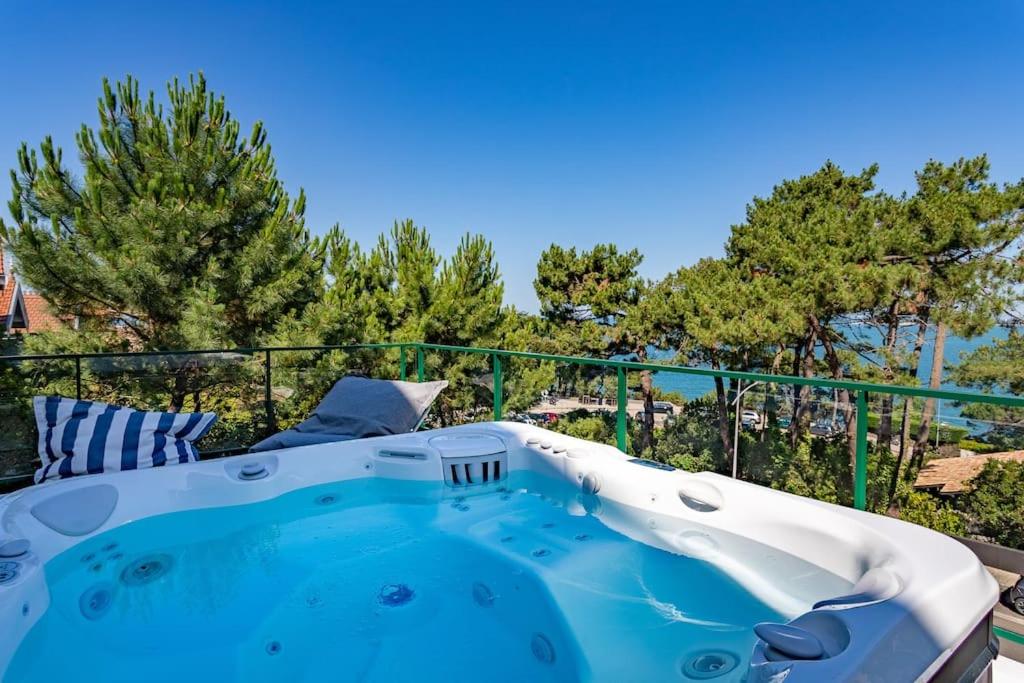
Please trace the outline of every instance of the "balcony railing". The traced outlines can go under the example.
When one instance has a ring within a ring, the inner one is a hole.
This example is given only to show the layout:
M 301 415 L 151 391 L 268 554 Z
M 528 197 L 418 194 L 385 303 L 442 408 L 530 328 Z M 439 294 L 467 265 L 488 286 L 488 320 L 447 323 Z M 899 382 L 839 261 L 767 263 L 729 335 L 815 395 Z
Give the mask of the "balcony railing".
M 131 360 L 238 356 L 262 361 L 262 410 L 267 431 L 275 431 L 273 384 L 274 354 L 327 353 L 381 350 L 397 351 L 398 379 L 408 380 L 410 355 L 415 365 L 415 377 L 418 382 L 427 379 L 427 352 L 465 354 L 490 358 L 493 387 L 492 418 L 503 419 L 503 360 L 512 358 L 574 366 L 588 366 L 614 370 L 616 373 L 616 441 L 620 450 L 627 451 L 627 373 L 634 370 L 736 380 L 747 384 L 807 386 L 820 389 L 848 390 L 857 409 L 854 418 L 857 423 L 853 507 L 864 509 L 866 505 L 868 421 L 855 418 L 868 413 L 869 397 L 884 395 L 951 401 L 957 404 L 982 403 L 1024 409 L 1024 397 L 810 377 L 805 377 L 418 342 L 133 352 L 0 356 L 0 369 L 49 363 L 67 366 L 63 374 L 70 374 L 75 398 L 91 398 L 83 383 L 92 372 L 82 366 L 104 360 L 131 370 Z M 0 404 L 9 401 L 14 393 L 0 383 Z M 204 362 L 193 362 L 195 372 L 203 371 Z M 224 451 L 240 450 L 248 444 L 240 444 Z M 11 449 L 0 444 L 0 452 Z M 54 389 L 53 381 L 46 388 Z

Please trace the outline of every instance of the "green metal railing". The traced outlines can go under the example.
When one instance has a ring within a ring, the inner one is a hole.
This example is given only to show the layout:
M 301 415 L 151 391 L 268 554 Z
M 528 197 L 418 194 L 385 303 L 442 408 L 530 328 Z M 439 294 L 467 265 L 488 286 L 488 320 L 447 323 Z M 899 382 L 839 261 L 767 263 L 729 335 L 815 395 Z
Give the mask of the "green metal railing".
M 500 420 L 502 415 L 501 388 L 501 357 L 510 357 L 569 364 L 616 368 L 618 379 L 616 434 L 618 448 L 626 452 L 627 436 L 627 400 L 626 371 L 652 371 L 755 382 L 840 389 L 850 391 L 856 404 L 857 415 L 865 418 L 856 420 L 856 449 L 854 475 L 854 507 L 864 510 L 867 502 L 868 401 L 870 394 L 887 394 L 919 398 L 982 403 L 1024 408 L 1024 397 L 1008 396 L 913 387 L 814 377 L 810 378 L 659 364 L 483 348 L 417 343 L 401 346 L 414 346 L 417 352 L 417 374 L 419 381 L 423 381 L 423 350 L 432 350 L 485 355 L 491 355 L 494 366 L 495 383 L 494 420 Z
M 426 380 L 426 353 L 430 351 L 470 354 L 490 357 L 493 376 L 493 418 L 500 421 L 503 414 L 503 361 L 512 358 L 614 369 L 617 373 L 616 420 L 616 438 L 618 449 L 627 450 L 627 391 L 626 372 L 631 371 L 651 371 L 770 384 L 819 387 L 849 391 L 856 406 L 856 443 L 853 502 L 856 509 L 865 509 L 867 500 L 868 415 L 868 399 L 873 394 L 887 394 L 907 397 L 993 404 L 1024 409 L 1024 397 L 998 395 L 883 384 L 815 377 L 801 377 L 620 360 L 603 359 L 487 348 L 457 346 L 414 342 L 392 342 L 371 344 L 213 349 L 181 351 L 152 351 L 129 353 L 100 353 L 0 356 L 0 363 L 10 363 L 53 360 L 74 361 L 77 399 L 82 397 L 82 361 L 103 358 L 147 357 L 233 353 L 252 356 L 262 354 L 264 367 L 264 400 L 268 427 L 273 430 L 274 420 L 272 389 L 272 352 L 381 350 L 398 349 L 399 377 L 407 380 L 409 350 L 415 351 L 416 380 L 421 382 Z

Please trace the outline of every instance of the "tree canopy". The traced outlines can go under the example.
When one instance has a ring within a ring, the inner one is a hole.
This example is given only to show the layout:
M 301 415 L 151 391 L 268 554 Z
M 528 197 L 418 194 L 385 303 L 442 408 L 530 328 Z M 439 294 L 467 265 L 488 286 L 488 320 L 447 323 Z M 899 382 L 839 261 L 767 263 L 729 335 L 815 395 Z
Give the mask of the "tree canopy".
M 17 262 L 20 276 L 61 313 L 78 317 L 107 348 L 166 349 L 255 344 L 272 331 L 277 320 L 297 312 L 322 295 L 322 244 L 309 236 L 303 218 L 306 197 L 301 193 L 292 201 L 277 176 L 265 129 L 258 121 L 245 138 L 222 97 L 210 92 L 202 74 L 183 85 L 176 80 L 168 85 L 169 111 L 157 104 L 153 93 L 141 98 L 137 81 L 130 77 L 115 86 L 104 80 L 97 130 L 84 125 L 75 138 L 83 171 L 81 179 L 64 164 L 62 151 L 46 136 L 38 153 L 24 144 L 18 152 L 18 169 L 12 173 L 11 223 L 2 232 Z M 69 335 L 64 340 L 72 349 L 86 341 L 84 335 Z

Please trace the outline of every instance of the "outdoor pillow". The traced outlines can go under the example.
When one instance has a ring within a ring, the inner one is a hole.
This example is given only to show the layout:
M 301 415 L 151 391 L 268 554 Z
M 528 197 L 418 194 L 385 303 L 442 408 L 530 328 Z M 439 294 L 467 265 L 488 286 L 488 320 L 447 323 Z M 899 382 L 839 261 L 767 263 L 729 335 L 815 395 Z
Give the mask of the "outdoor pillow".
M 294 429 L 288 429 L 273 435 L 259 442 L 250 448 L 250 452 L 258 452 L 303 446 L 352 440 L 356 438 L 350 435 L 323 433 L 307 433 L 299 432 Z
M 38 449 L 42 465 L 35 475 L 35 482 L 74 476 L 196 462 L 199 458 L 198 452 L 193 444 L 210 430 L 217 418 L 216 413 L 172 413 L 140 411 L 120 406 L 53 396 L 37 396 L 32 400 L 39 434 Z
M 374 379 L 358 376 L 346 376 L 339 380 L 326 395 L 309 418 L 292 428 L 254 445 L 250 451 L 262 451 L 318 443 L 322 441 L 310 439 L 311 435 L 342 435 L 353 439 L 411 432 L 418 427 L 438 394 L 448 385 L 447 381 L 413 382 Z M 332 438 L 322 442 L 339 440 Z

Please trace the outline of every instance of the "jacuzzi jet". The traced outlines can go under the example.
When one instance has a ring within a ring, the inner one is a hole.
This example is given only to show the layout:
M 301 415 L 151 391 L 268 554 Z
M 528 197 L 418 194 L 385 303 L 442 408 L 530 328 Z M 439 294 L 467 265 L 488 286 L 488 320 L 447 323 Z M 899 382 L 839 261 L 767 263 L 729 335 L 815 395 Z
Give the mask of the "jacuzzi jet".
M 477 605 L 487 608 L 492 606 L 496 598 L 490 588 L 485 584 L 481 582 L 477 582 L 473 584 L 472 591 L 473 598 Z
M 505 536 L 500 539 L 501 544 L 502 543 L 509 543 L 515 540 L 515 536 Z
M 334 504 L 338 499 L 335 494 L 324 494 L 319 496 L 314 500 L 315 504 L 325 506 Z
M 585 534 L 577 534 L 573 539 L 579 542 L 589 541 L 593 536 L 583 533 Z
M 128 565 L 122 572 L 120 577 L 123 584 L 130 586 L 140 586 L 156 580 L 169 571 L 173 562 L 172 558 L 165 554 L 159 554 L 144 557 Z
M 243 464 L 237 478 L 244 480 L 256 480 L 264 478 L 268 476 L 269 472 L 264 464 L 256 461 Z
M 99 619 L 105 615 L 113 603 L 113 588 L 108 584 L 104 583 L 95 585 L 89 589 L 80 596 L 79 603 L 80 610 L 83 616 L 88 619 L 94 621 Z
M 19 564 L 16 562 L 0 562 L 0 585 L 12 582 L 18 577 Z
M 739 658 L 733 654 L 726 651 L 716 650 L 699 653 L 687 660 L 682 667 L 682 672 L 686 677 L 696 680 L 707 680 L 719 677 L 729 673 L 739 664 Z
M 16 539 L 0 544 L 0 559 L 10 559 L 22 557 L 28 553 L 30 546 L 30 542 L 25 539 Z
M 282 648 L 281 644 L 277 641 L 271 641 L 266 644 L 265 648 L 266 654 L 273 656 L 278 654 L 281 652 Z
M 531 650 L 535 658 L 539 661 L 545 664 L 553 664 L 556 658 L 556 654 L 553 646 L 549 639 L 543 634 L 539 633 L 535 633 L 532 637 L 531 642 Z
M 550 555 L 550 550 L 544 548 L 540 548 L 533 551 L 532 552 L 533 557 L 541 558 Z
M 555 527 L 554 523 L 549 522 L 541 525 L 541 528 L 546 529 L 550 529 Z
M 388 607 L 396 607 L 404 605 L 410 602 L 415 596 L 415 592 L 405 584 L 387 584 L 380 589 L 378 596 L 378 602 L 382 605 Z
M 112 552 L 118 548 L 118 543 L 112 542 L 103 546 L 102 551 L 108 553 Z

